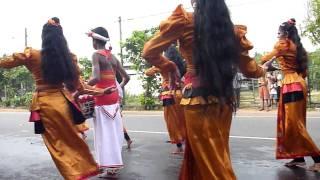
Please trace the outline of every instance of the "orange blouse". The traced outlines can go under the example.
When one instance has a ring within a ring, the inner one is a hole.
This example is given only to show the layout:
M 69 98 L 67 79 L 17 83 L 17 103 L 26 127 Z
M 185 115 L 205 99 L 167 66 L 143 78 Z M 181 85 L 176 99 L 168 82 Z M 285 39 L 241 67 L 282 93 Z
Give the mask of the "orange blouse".
M 179 50 L 181 54 L 187 62 L 187 72 L 193 71 L 194 67 L 192 63 L 193 34 L 193 17 L 192 13 L 186 12 L 180 4 L 173 13 L 167 20 L 163 21 L 160 25 L 160 31 L 149 41 L 145 44 L 142 56 L 150 63 L 155 66 L 166 72 L 175 70 L 175 64 L 162 55 L 162 51 L 163 52 L 174 42 L 178 40 L 179 42 Z
M 187 65 L 187 73 L 195 73 L 195 68 L 192 61 L 193 47 L 193 30 L 194 32 L 193 14 L 185 11 L 180 4 L 173 12 L 171 16 L 160 24 L 160 31 L 149 41 L 145 44 L 142 56 L 150 63 L 155 66 L 159 68 L 163 71 L 170 71 L 174 70 L 174 63 L 170 62 L 166 57 L 162 56 L 162 52 L 170 46 L 174 42 L 178 40 L 179 44 L 179 50 L 181 54 L 186 61 Z M 252 58 L 249 58 L 248 51 L 253 48 L 252 44 L 246 39 L 245 35 L 247 31 L 246 26 L 240 25 L 235 25 L 235 32 L 240 42 L 242 49 L 240 65 L 240 69 L 243 74 L 250 77 L 257 77 L 261 76 L 264 72 L 263 71 Z
M 164 72 L 168 72 L 176 70 L 175 64 L 162 55 L 162 52 L 170 46 L 174 42 L 179 41 L 179 50 L 182 56 L 186 61 L 187 66 L 187 70 L 186 74 L 193 76 L 196 76 L 196 70 L 192 60 L 193 52 L 193 35 L 194 29 L 193 14 L 185 11 L 180 4 L 173 12 L 171 16 L 160 24 L 160 31 L 150 40 L 145 44 L 142 56 L 151 64 L 155 66 Z M 248 55 L 248 51 L 253 48 L 252 44 L 246 39 L 245 35 L 247 31 L 246 26 L 240 25 L 236 25 L 234 29 L 237 37 L 240 43 L 242 52 L 240 61 L 239 66 L 240 71 L 247 77 L 256 78 L 261 76 L 264 74 L 264 70 Z
M 269 53 L 265 55 L 261 58 L 261 63 L 264 63 L 270 60 L 274 57 L 278 59 L 277 60 L 279 64 L 281 69 L 285 74 L 288 73 L 292 73 L 297 71 L 298 65 L 296 61 L 296 56 L 297 50 L 296 52 L 297 47 L 296 46 L 291 40 L 287 39 L 279 39 L 279 40 L 275 45 L 273 50 Z
M 169 85 L 169 77 L 168 73 L 166 73 L 162 71 L 160 71 L 162 70 L 158 68 L 154 66 L 150 68 L 145 71 L 145 74 L 148 76 L 153 76 L 158 73 L 160 73 L 162 78 L 162 87 L 165 88 L 163 87 L 168 87 Z
M 21 53 L 15 53 L 12 55 L 4 58 L 0 58 L 0 68 L 12 68 L 20 66 L 25 66 L 31 73 L 35 82 L 37 90 L 45 91 L 52 89 L 62 89 L 64 94 L 69 100 L 73 100 L 71 96 L 67 91 L 63 90 L 64 87 L 63 84 L 52 85 L 47 84 L 43 79 L 41 71 L 41 54 L 39 50 L 31 49 L 33 48 L 28 47 Z M 103 95 L 103 90 L 87 85 L 82 81 L 80 77 L 74 84 L 78 91 L 82 94 L 99 95 Z M 35 110 L 39 109 L 39 105 L 37 102 L 37 93 L 35 93 L 33 97 L 31 106 L 30 110 Z M 75 55 L 73 55 L 73 60 L 76 65 L 77 63 L 77 59 Z M 77 70 L 80 75 L 80 69 L 77 64 Z

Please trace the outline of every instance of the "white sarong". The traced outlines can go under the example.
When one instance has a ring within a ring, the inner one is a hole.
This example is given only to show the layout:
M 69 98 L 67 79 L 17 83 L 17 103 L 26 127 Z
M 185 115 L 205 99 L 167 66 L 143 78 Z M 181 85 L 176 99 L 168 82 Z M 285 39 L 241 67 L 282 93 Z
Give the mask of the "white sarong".
M 95 106 L 95 118 L 93 119 L 94 125 L 94 139 L 95 153 L 97 161 L 100 167 L 105 168 L 122 167 L 123 165 L 122 157 L 121 153 L 123 142 L 124 137 L 123 126 L 121 117 L 120 112 L 120 108 L 119 103 L 111 105 Z

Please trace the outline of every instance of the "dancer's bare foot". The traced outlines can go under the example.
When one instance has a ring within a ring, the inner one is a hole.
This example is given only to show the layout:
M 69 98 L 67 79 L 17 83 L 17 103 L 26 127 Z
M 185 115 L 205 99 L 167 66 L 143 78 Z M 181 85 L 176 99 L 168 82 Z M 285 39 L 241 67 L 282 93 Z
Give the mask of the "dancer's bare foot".
M 82 138 L 84 141 L 87 137 L 88 136 L 84 133 L 81 133 Z
M 170 153 L 173 154 L 183 154 L 184 153 L 184 149 L 181 147 L 177 148 L 176 149 L 176 150 Z
M 315 164 L 309 167 L 308 170 L 316 172 L 320 172 L 320 163 L 315 163 Z
M 83 139 L 84 141 L 87 137 L 87 136 L 84 132 L 80 132 L 79 134 L 78 132 L 79 137 Z
M 285 166 L 290 167 L 300 166 L 304 166 L 307 164 L 305 162 L 301 161 L 292 160 L 292 161 L 285 163 Z
M 133 141 L 132 140 L 128 140 L 127 143 L 127 149 L 131 149 L 131 145 Z
M 99 178 L 109 178 L 114 179 L 112 178 L 117 178 L 120 172 L 120 170 L 123 168 L 106 168 L 108 169 L 104 169 L 103 174 L 102 172 L 99 176 Z

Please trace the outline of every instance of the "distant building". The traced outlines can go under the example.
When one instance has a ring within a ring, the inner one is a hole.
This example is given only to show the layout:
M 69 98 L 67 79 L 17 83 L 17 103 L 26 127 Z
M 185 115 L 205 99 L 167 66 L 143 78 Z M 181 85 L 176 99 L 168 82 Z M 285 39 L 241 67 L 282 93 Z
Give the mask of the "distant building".
M 138 95 L 142 94 L 144 90 L 142 86 L 142 81 L 143 80 L 139 79 L 139 75 L 137 71 L 132 68 L 132 64 L 128 63 L 126 63 L 125 65 L 124 63 L 124 68 L 129 75 L 130 76 L 130 80 L 126 86 L 125 87 L 125 92 L 131 95 Z

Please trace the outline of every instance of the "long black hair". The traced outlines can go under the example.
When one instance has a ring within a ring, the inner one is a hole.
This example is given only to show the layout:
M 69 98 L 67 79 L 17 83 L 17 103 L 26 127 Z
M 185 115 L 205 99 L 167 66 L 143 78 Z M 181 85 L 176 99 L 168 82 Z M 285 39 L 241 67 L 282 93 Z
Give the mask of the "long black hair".
M 279 28 L 279 31 L 287 36 L 297 47 L 297 52 L 296 57 L 297 55 L 296 61 L 297 59 L 298 67 L 297 72 L 300 73 L 305 73 L 308 67 L 308 58 L 307 53 L 303 46 L 301 42 L 300 35 L 299 37 L 298 31 L 295 25 L 296 24 L 296 20 L 293 18 L 290 19 L 290 20 L 281 24 Z
M 64 83 L 69 85 L 77 80 L 78 76 L 75 64 L 73 63 L 72 56 L 70 52 L 68 47 L 67 42 L 63 34 L 63 31 L 58 18 L 54 17 L 47 22 L 43 27 L 42 34 L 42 39 L 41 62 L 41 69 L 44 81 L 50 84 L 56 85 L 59 84 Z
M 186 72 L 186 67 L 184 61 L 182 57 L 177 49 L 175 44 L 170 45 L 165 51 L 165 55 L 164 53 L 165 57 L 166 57 L 171 61 L 175 63 L 180 73 L 181 78 Z
M 233 86 L 233 80 L 237 71 L 237 67 L 240 55 L 239 43 L 236 39 L 234 31 L 234 26 L 231 20 L 227 6 L 224 0 L 196 0 L 196 5 L 194 15 L 194 21 L 195 25 L 194 34 L 194 42 L 193 59 L 200 79 L 200 83 L 206 88 L 207 92 L 206 96 L 211 95 L 217 97 L 221 105 L 227 104 L 235 107 L 234 91 Z

